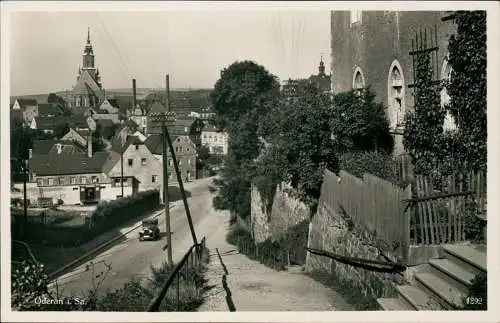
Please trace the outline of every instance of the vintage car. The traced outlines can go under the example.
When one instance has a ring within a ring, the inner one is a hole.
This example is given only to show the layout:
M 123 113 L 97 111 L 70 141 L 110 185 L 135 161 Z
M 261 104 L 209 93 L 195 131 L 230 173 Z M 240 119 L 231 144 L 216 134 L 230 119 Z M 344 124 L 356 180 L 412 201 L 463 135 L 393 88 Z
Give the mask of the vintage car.
M 140 241 L 147 240 L 158 240 L 160 236 L 160 231 L 158 225 L 158 219 L 151 219 L 147 220 L 143 220 L 142 223 L 142 228 L 140 232 L 139 233 L 139 239 Z

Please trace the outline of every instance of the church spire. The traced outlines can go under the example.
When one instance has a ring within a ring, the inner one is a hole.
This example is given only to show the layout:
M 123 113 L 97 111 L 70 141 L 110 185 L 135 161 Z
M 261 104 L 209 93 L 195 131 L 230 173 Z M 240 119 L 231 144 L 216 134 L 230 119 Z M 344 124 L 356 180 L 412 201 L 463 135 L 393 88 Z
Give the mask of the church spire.
M 92 46 L 90 38 L 90 27 L 88 27 L 88 30 L 87 39 L 83 55 L 83 68 L 86 69 L 94 69 L 94 55 Z
M 325 68 L 323 60 L 323 54 L 321 54 L 320 62 L 318 70 L 319 70 L 319 75 L 325 75 Z

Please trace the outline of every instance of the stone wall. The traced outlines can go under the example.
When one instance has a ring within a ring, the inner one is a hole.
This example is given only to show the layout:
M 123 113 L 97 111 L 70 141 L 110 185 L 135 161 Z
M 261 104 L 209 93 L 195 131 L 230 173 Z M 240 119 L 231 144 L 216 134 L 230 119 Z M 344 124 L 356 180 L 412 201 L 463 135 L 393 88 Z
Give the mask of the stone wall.
M 255 186 L 252 186 L 251 197 L 251 225 L 255 241 L 259 243 L 264 241 L 269 238 L 276 239 L 285 233 L 289 229 L 295 226 L 301 222 L 309 218 L 309 210 L 307 206 L 292 195 L 294 190 L 288 185 L 283 183 L 277 187 L 270 215 L 266 211 L 262 199 L 258 190 Z
M 380 260 L 377 242 L 369 233 L 358 226 L 349 226 L 347 220 L 336 210 L 320 199 L 318 209 L 311 222 L 308 247 L 323 250 L 337 254 L 365 259 Z M 347 296 L 357 299 L 356 304 L 367 304 L 366 306 L 358 309 L 376 309 L 376 299 L 380 297 L 393 297 L 396 293 L 393 281 L 399 278 L 393 274 L 379 273 L 358 268 L 338 262 L 326 257 L 314 255 L 309 253 L 306 262 L 305 268 L 307 272 L 317 274 L 327 274 L 328 281 L 350 295 Z

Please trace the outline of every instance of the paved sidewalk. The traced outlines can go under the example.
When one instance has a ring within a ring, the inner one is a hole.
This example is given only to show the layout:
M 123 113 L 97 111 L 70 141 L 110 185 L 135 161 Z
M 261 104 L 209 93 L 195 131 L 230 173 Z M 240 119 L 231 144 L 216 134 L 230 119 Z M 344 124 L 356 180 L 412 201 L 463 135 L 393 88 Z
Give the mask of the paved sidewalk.
M 299 270 L 278 272 L 248 258 L 238 252 L 236 247 L 227 243 L 225 238 L 229 223 L 229 215 L 225 212 L 220 214 L 219 218 L 223 225 L 221 225 L 207 237 L 207 246 L 210 250 L 210 262 L 206 274 L 208 285 L 214 287 L 207 292 L 205 303 L 197 310 L 201 312 L 208 311 L 229 311 L 228 304 L 233 303 L 236 311 L 321 311 L 352 310 L 352 308 L 338 293 L 305 275 Z M 227 291 L 222 285 L 225 272 L 215 249 L 218 249 L 228 273 L 226 277 L 227 285 Z M 232 297 L 227 298 L 228 289 Z

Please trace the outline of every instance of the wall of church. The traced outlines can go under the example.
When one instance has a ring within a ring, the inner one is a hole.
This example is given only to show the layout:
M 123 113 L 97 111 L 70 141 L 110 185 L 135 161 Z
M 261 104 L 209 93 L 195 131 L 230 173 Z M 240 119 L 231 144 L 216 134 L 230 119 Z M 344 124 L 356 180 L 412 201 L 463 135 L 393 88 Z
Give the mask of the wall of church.
M 442 22 L 441 17 L 448 15 L 444 12 L 416 11 L 401 12 L 389 11 L 360 11 L 360 21 L 351 24 L 351 11 L 346 11 L 331 11 L 332 89 L 334 93 L 344 92 L 352 89 L 355 70 L 361 70 L 364 77 L 365 84 L 371 86 L 377 97 L 388 108 L 388 116 L 395 120 L 398 104 L 402 105 L 402 110 L 412 109 L 414 103 L 411 90 L 407 86 L 413 82 L 413 72 L 412 59 L 410 55 L 412 41 L 415 37 L 415 33 L 425 28 L 434 30 L 435 25 L 437 29 L 439 73 L 447 51 L 449 37 L 455 32 L 456 28 L 452 21 Z M 399 69 L 402 86 L 401 91 L 397 94 L 397 87 L 391 89 L 390 69 L 395 66 Z M 396 138 L 396 154 L 403 152 L 401 138 Z M 397 100 L 399 94 L 401 101 Z

